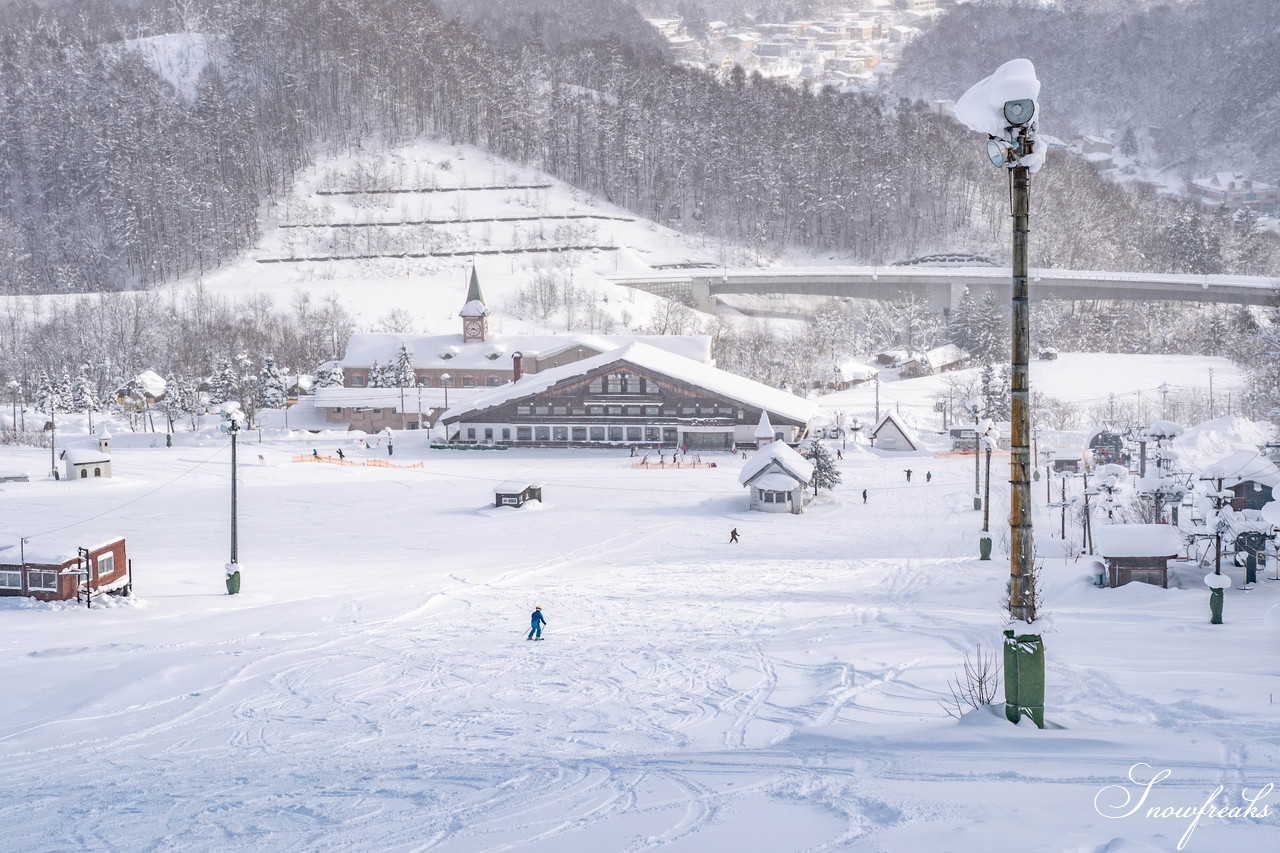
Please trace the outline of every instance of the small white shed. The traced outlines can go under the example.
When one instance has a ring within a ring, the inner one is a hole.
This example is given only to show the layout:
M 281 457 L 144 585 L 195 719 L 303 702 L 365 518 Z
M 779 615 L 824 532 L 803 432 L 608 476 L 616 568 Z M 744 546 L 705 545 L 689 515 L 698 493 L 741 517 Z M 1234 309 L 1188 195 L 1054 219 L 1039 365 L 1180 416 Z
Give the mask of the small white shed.
M 813 476 L 814 465 L 781 440 L 764 446 L 750 457 L 744 466 L 739 477 L 740 483 L 750 489 L 749 509 L 754 511 L 802 513 L 808 498 L 807 487 Z

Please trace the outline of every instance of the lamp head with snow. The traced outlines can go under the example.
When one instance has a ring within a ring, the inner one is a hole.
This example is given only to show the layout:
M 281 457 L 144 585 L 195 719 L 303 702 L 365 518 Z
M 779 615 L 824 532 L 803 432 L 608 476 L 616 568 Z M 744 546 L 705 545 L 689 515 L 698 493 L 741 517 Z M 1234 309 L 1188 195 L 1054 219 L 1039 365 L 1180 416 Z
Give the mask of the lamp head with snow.
M 1030 98 L 1023 98 L 1004 102 L 1003 113 L 1005 118 L 1011 126 L 1019 127 L 1028 124 L 1035 115 L 1035 102 Z

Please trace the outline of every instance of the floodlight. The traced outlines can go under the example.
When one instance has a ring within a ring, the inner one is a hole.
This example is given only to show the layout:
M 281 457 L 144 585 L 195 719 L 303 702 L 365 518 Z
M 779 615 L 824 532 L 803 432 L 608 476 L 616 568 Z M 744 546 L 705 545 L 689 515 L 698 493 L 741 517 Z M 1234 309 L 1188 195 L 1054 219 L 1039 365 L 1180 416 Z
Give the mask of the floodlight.
M 1007 141 L 992 137 L 987 144 L 987 153 L 990 160 L 995 167 L 1004 167 L 1013 161 L 1016 157 L 1012 147 Z
M 1005 119 L 1013 126 L 1022 126 L 1028 124 L 1034 116 L 1035 108 L 1033 99 L 1018 99 L 1005 102 L 1003 109 Z

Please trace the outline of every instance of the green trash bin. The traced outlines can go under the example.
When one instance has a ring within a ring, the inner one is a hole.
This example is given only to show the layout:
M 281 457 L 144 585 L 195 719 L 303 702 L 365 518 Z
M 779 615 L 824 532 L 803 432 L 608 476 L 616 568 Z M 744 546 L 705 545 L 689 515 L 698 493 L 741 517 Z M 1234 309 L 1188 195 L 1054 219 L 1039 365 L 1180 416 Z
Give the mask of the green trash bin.
M 1004 671 L 1006 706 L 1006 716 L 1012 723 L 1018 723 L 1023 716 L 1030 717 L 1038 728 L 1044 729 L 1044 695 L 1045 677 L 1043 640 L 1040 635 L 1032 634 L 1017 635 L 1012 629 L 1004 631 Z

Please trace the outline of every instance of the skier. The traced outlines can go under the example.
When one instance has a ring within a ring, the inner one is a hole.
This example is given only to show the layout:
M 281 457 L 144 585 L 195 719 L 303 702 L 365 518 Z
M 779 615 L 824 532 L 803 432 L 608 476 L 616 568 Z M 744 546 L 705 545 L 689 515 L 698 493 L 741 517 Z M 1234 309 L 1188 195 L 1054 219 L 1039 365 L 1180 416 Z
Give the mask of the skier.
M 340 460 L 344 460 L 345 456 L 343 451 L 341 448 L 337 449 L 337 456 L 338 456 Z
M 931 482 L 931 471 L 927 471 L 926 474 L 926 481 L 927 483 Z
M 317 450 L 313 448 L 312 455 L 313 458 L 317 458 L 318 460 L 318 454 Z
M 912 473 L 912 469 L 905 469 L 906 481 L 909 483 L 911 480 Z
M 733 528 L 730 534 L 730 543 L 737 543 L 739 540 L 739 535 L 737 529 Z
M 862 498 L 865 505 L 867 502 L 868 494 L 866 489 L 862 490 Z
M 542 626 L 547 622 L 541 613 L 542 608 L 538 605 L 531 615 L 531 627 L 526 639 L 529 640 L 542 640 Z

